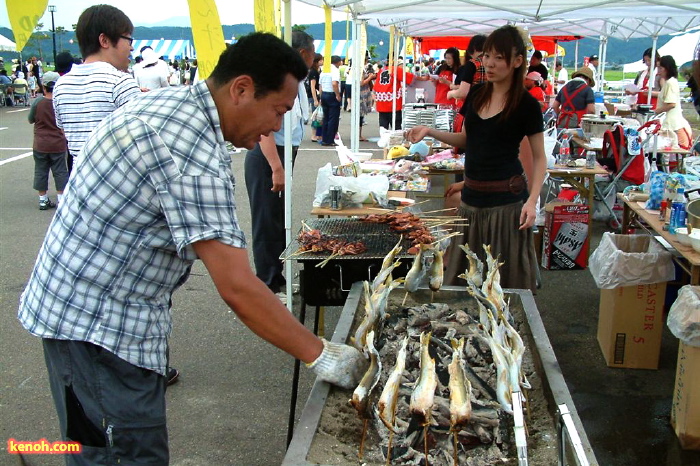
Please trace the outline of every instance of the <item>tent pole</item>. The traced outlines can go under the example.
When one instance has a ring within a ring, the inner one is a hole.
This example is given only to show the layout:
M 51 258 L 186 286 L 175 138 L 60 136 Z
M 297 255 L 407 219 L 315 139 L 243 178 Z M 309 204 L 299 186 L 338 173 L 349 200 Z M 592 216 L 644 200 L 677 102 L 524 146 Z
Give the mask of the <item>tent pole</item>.
M 362 23 L 354 14 L 352 24 L 353 64 L 351 69 L 352 79 L 351 116 L 351 148 L 352 152 L 359 152 L 360 108 L 360 89 L 362 70 L 364 67 L 364 61 L 361 56 L 361 49 L 360 30 Z
M 285 195 L 284 199 L 285 209 L 285 223 L 286 243 L 290 245 L 292 237 L 292 146 L 291 112 L 286 112 L 284 116 L 284 159 L 285 181 Z M 292 41 L 291 8 L 291 0 L 284 0 L 284 39 L 291 47 Z M 285 266 L 287 305 L 288 309 L 292 310 L 292 302 L 293 294 L 292 279 L 293 275 L 292 266 L 292 261 L 285 261 Z
M 579 49 L 579 45 L 580 39 L 577 39 L 575 45 L 575 56 L 574 69 L 574 73 L 578 68 L 578 63 Z
M 607 35 L 603 40 L 602 54 L 600 57 L 600 71 L 599 75 L 600 87 L 600 91 L 604 91 L 603 85 L 606 65 L 607 51 L 608 39 Z
M 404 55 L 403 62 L 401 65 L 402 69 L 402 79 L 401 96 L 402 104 L 405 103 L 406 91 L 406 82 L 407 76 L 406 69 L 406 65 L 408 61 L 407 58 L 407 52 L 406 54 L 408 36 L 404 34 L 403 37 L 403 51 L 404 49 L 403 57 Z M 403 123 L 402 126 L 403 129 Z
M 597 91 L 601 91 L 600 76 L 600 66 L 596 68 L 596 74 L 598 74 L 598 76 L 594 76 L 595 82 L 596 80 L 596 85 L 595 87 Z M 602 59 L 603 47 L 603 43 L 605 39 L 605 36 L 600 35 L 602 36 L 599 36 L 599 48 L 598 53 L 599 61 L 601 57 Z
M 655 84 L 656 72 L 656 61 L 655 59 L 657 51 L 657 45 L 658 35 L 656 34 L 652 36 L 653 43 L 652 46 L 652 53 L 650 63 L 650 71 L 648 91 L 647 102 L 650 105 L 652 101 L 652 94 L 653 88 Z

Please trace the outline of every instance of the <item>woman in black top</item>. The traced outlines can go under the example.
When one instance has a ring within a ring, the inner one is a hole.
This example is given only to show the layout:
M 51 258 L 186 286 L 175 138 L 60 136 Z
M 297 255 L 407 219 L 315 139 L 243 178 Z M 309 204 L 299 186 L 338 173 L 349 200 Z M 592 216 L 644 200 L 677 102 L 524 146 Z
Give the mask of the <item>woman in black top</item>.
M 483 60 L 488 81 L 472 87 L 460 112 L 465 118 L 461 133 L 442 132 L 422 126 L 413 127 L 407 136 L 413 143 L 430 136 L 455 147 L 465 147 L 465 180 L 450 186 L 445 196 L 461 191 L 462 203 L 458 213 L 469 221 L 459 241 L 464 242 L 484 260 L 483 245 L 490 245 L 495 258 L 498 254 L 504 263 L 500 270 L 502 288 L 536 289 L 536 259 L 532 230 L 536 217 L 536 206 L 546 169 L 544 150 L 543 121 L 539 103 L 524 88 L 524 75 L 527 68 L 525 43 L 522 32 L 514 26 L 504 26 L 493 32 L 486 41 Z M 452 246 L 445 276 L 445 284 L 464 284 L 463 280 L 456 277 L 467 269 L 466 257 L 459 248 Z M 526 178 L 519 157 L 521 147 L 532 154 L 533 164 L 531 179 Z
M 320 104 L 320 83 L 319 85 L 320 70 L 324 62 L 323 56 L 316 52 L 312 65 L 309 70 L 306 80 L 308 84 L 307 90 L 307 94 L 312 113 Z M 320 141 L 322 137 L 322 127 L 314 128 L 311 140 L 314 141 Z

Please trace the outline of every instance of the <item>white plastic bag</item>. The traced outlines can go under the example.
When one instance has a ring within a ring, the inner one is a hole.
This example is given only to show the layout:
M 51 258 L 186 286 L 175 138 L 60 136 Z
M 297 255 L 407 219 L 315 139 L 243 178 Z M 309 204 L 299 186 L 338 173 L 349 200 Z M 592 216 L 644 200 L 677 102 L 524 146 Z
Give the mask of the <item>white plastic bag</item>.
M 389 181 L 387 176 L 383 175 L 374 175 L 362 174 L 357 177 L 344 177 L 332 175 L 332 165 L 329 162 L 318 170 L 315 195 L 313 203 L 314 207 L 330 207 L 330 199 L 329 188 L 332 186 L 341 186 L 342 192 L 341 203 L 343 207 L 359 207 L 372 194 L 373 197 L 381 202 L 386 202 L 387 193 L 389 189 Z
M 554 151 L 557 144 L 557 127 L 552 127 L 544 132 L 544 144 L 545 154 L 547 162 L 547 168 L 554 168 L 556 162 L 556 158 L 554 154 Z
M 665 282 L 675 279 L 675 269 L 673 265 L 671 253 L 665 250 L 661 244 L 649 235 L 618 235 L 605 232 L 598 247 L 591 255 L 589 261 L 589 269 L 599 289 L 613 289 L 619 287 Z
M 672 334 L 688 345 L 696 347 L 700 347 L 700 286 L 685 285 L 680 289 L 677 297 L 670 309 L 668 316 L 667 323 Z

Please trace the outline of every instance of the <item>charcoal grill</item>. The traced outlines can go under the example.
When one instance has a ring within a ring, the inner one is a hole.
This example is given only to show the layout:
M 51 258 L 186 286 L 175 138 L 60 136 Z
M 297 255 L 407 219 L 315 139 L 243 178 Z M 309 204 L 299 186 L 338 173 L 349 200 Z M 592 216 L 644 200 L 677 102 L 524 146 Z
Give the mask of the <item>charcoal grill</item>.
M 300 248 L 300 244 L 295 238 L 280 257 L 285 258 L 292 256 L 290 260 L 295 260 L 302 265 L 300 272 L 300 294 L 303 308 L 307 305 L 318 306 L 342 306 L 345 302 L 351 286 L 355 281 L 372 280 L 379 270 L 383 259 L 399 240 L 400 234 L 391 230 L 388 224 L 367 222 L 356 219 L 340 218 L 331 218 L 327 219 L 313 219 L 305 221 L 309 228 L 320 230 L 322 234 L 349 241 L 362 241 L 368 250 L 360 254 L 336 256 L 323 267 L 315 267 L 330 256 L 330 252 L 295 254 Z M 411 266 L 410 260 L 406 260 L 396 269 L 395 276 L 404 276 Z M 411 245 L 410 240 L 402 240 L 403 249 L 397 258 L 412 259 L 412 255 L 405 253 Z
M 307 305 L 315 306 L 314 333 L 318 335 L 320 310 L 321 306 L 343 306 L 354 282 L 373 279 L 380 269 L 383 259 L 399 240 L 402 235 L 391 230 L 386 223 L 365 222 L 357 219 L 341 218 L 328 218 L 326 219 L 306 219 L 305 224 L 312 229 L 318 229 L 322 234 L 349 241 L 362 241 L 367 248 L 365 252 L 354 255 L 341 255 L 332 259 L 323 267 L 315 267 L 330 256 L 330 252 L 295 254 L 300 248 L 300 244 L 295 238 L 279 258 L 289 260 L 295 260 L 300 263 L 300 294 L 301 302 L 299 318 L 304 325 Z M 293 375 L 288 426 L 287 445 L 291 442 L 295 415 L 300 362 L 296 359 Z M 401 241 L 403 247 L 397 258 L 408 259 L 395 269 L 394 276 L 405 276 L 412 265 L 413 255 L 406 253 L 411 245 L 410 239 Z

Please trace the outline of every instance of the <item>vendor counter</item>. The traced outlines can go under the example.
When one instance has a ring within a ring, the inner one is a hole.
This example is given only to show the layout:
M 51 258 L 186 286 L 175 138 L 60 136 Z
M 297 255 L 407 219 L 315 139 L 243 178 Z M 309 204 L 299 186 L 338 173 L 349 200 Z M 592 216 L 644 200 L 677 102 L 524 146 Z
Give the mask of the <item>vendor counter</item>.
M 622 225 L 622 231 L 625 232 L 632 228 L 638 228 L 654 236 L 660 236 L 672 246 L 677 253 L 674 257 L 674 261 L 690 276 L 690 285 L 700 285 L 700 253 L 696 252 L 691 246 L 684 245 L 679 242 L 675 235 L 663 229 L 663 224 L 659 217 L 659 212 L 656 210 L 649 210 L 645 209 L 645 202 L 633 201 L 630 200 L 622 194 L 618 194 L 618 198 L 624 202 Z

